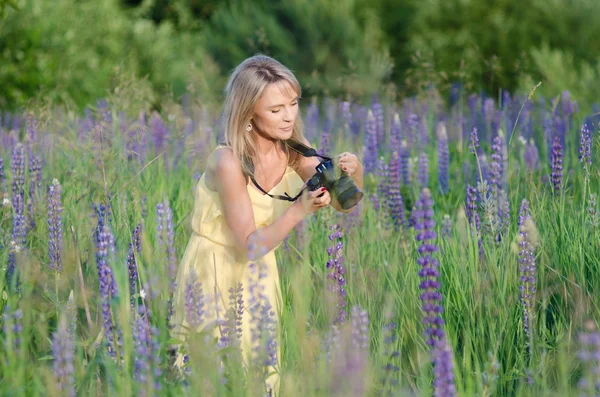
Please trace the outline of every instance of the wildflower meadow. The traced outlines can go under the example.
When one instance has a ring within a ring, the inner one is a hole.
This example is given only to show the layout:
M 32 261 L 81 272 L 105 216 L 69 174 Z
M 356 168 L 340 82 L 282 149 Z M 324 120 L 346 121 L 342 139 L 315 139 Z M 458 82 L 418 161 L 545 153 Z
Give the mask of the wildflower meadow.
M 58 106 L 27 107 L 21 112 L 0 112 L 0 322 L 0 394 L 36 396 L 114 395 L 167 396 L 265 396 L 265 364 L 280 367 L 281 396 L 589 396 L 600 395 L 600 219 L 599 109 L 581 109 L 568 91 L 547 99 L 533 90 L 527 95 L 512 95 L 506 91 L 495 97 L 464 92 L 445 103 L 432 94 L 390 102 L 377 95 L 364 103 L 329 97 L 303 98 L 301 111 L 308 140 L 322 153 L 356 152 L 364 166 L 364 199 L 347 215 L 328 207 L 305 219 L 276 251 L 284 303 L 281 325 L 281 358 L 275 355 L 270 308 L 260 300 L 260 259 L 251 265 L 256 272 L 256 283 L 230 290 L 220 319 L 182 342 L 171 337 L 172 296 L 178 266 L 191 232 L 189 221 L 195 193 L 207 157 L 222 134 L 218 110 L 186 96 L 156 111 L 135 111 L 111 97 L 81 112 Z M 242 366 L 239 346 L 243 288 L 258 299 L 253 308 L 253 365 Z M 186 317 L 191 324 L 202 325 L 207 293 L 192 277 L 186 283 Z M 186 353 L 183 368 L 173 366 L 177 350 Z M 214 337 L 211 327 L 219 327 L 220 337 Z

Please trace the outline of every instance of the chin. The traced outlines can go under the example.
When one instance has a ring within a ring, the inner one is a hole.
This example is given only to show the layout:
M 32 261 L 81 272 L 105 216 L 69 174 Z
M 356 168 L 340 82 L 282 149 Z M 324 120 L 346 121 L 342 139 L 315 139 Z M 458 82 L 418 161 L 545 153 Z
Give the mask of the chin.
M 282 131 L 281 135 L 281 139 L 286 140 L 291 138 L 293 134 L 293 128 L 292 130 L 288 132 Z

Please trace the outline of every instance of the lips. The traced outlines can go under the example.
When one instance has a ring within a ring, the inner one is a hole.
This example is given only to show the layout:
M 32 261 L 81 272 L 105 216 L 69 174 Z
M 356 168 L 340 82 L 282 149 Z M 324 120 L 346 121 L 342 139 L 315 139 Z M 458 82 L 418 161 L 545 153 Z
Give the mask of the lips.
M 288 132 L 292 131 L 293 126 L 289 126 L 291 127 L 283 128 L 282 129 L 282 130 Z

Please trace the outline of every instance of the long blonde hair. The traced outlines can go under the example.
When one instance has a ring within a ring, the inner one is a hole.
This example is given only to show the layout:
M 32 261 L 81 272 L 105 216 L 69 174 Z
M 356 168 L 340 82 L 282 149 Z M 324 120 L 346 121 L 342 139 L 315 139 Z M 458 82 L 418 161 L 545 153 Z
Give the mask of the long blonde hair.
M 248 132 L 246 128 L 253 114 L 254 107 L 261 96 L 266 86 L 271 83 L 279 84 L 287 82 L 301 97 L 301 88 L 299 82 L 291 71 L 275 59 L 262 54 L 258 54 L 245 60 L 237 66 L 230 76 L 225 89 L 225 101 L 223 110 L 224 138 L 224 144 L 232 149 L 234 154 L 241 161 L 243 173 L 247 176 L 253 176 L 252 158 L 256 153 L 256 146 L 253 137 L 254 132 Z M 291 139 L 304 142 L 304 128 L 299 112 L 293 127 Z M 288 157 L 288 165 L 295 166 L 299 159 L 299 155 L 295 152 L 289 150 L 282 140 L 282 146 Z

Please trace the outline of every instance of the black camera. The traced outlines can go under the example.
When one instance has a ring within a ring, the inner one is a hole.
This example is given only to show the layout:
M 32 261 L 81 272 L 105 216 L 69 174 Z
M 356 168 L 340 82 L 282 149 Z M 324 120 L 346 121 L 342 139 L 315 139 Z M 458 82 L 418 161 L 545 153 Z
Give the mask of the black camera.
M 346 210 L 352 208 L 363 198 L 363 194 L 349 177 L 343 171 L 338 179 L 336 177 L 332 160 L 328 159 L 321 162 L 316 168 L 317 172 L 307 181 L 306 186 L 311 192 L 324 186 L 330 193 L 340 204 L 342 209 Z
M 306 182 L 306 188 L 310 191 L 314 191 L 324 186 L 330 193 L 334 199 L 339 202 L 342 209 L 347 210 L 355 206 L 363 198 L 364 194 L 354 183 L 345 172 L 341 171 L 340 176 L 336 178 L 335 168 L 331 158 L 317 153 L 314 149 L 292 139 L 284 141 L 290 148 L 305 157 L 319 157 L 323 159 L 315 168 L 317 172 Z M 301 196 L 303 189 L 295 197 L 291 197 L 286 192 L 284 196 L 280 195 L 273 195 L 264 190 L 256 181 L 252 175 L 251 180 L 258 189 L 265 194 L 273 198 L 289 201 L 295 201 Z
M 332 197 L 336 199 L 344 210 L 350 209 L 360 202 L 364 195 L 358 188 L 345 172 L 341 171 L 340 176 L 336 176 L 335 168 L 332 159 L 326 156 L 320 155 L 313 149 L 293 140 L 287 140 L 286 144 L 292 149 L 306 157 L 318 156 L 325 160 L 318 164 L 315 168 L 317 172 L 307 181 L 306 186 L 311 191 L 324 187 L 329 191 Z

